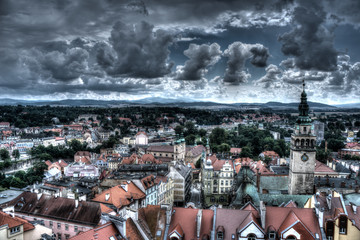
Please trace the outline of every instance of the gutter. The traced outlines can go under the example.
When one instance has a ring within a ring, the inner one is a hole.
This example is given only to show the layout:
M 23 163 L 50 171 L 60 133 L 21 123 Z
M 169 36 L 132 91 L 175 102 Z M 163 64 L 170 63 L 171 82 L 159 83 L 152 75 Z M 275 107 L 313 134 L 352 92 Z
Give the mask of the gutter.
M 214 214 L 213 225 L 211 233 L 211 240 L 215 240 L 215 233 L 216 219 L 217 211 L 217 207 L 215 207 L 214 210 Z

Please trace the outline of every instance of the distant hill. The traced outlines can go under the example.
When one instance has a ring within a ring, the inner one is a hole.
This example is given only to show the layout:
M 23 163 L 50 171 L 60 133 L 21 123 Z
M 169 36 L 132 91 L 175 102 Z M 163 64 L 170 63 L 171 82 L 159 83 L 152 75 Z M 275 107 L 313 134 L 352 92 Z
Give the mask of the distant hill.
M 360 108 L 360 102 L 358 103 L 345 104 L 335 105 L 336 107 L 345 108 Z
M 93 106 L 104 107 L 129 106 L 158 106 L 181 107 L 206 108 L 211 109 L 227 108 L 238 109 L 251 109 L 270 108 L 276 110 L 294 110 L 298 108 L 298 102 L 290 103 L 273 102 L 261 103 L 232 103 L 234 104 L 212 102 L 208 101 L 198 101 L 191 99 L 174 99 L 153 97 L 151 98 L 146 98 L 138 100 L 102 100 L 80 99 L 72 99 L 52 101 L 48 100 L 41 100 L 37 101 L 29 100 L 20 100 L 5 98 L 0 100 L 0 105 L 30 105 L 41 106 L 45 105 L 58 106 Z M 312 102 L 308 102 L 311 109 L 337 109 L 337 107 L 320 103 Z

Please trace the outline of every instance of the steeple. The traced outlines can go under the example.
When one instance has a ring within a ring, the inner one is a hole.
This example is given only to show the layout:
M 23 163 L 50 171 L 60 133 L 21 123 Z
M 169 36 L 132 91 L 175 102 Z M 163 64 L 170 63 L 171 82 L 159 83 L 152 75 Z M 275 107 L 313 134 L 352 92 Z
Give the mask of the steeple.
M 307 95 L 305 91 L 305 82 L 303 78 L 303 90 L 301 94 L 301 101 L 298 108 L 299 112 L 299 116 L 297 120 L 297 123 L 301 124 L 302 123 L 311 123 L 311 119 L 308 114 L 309 112 L 309 106 L 307 102 Z

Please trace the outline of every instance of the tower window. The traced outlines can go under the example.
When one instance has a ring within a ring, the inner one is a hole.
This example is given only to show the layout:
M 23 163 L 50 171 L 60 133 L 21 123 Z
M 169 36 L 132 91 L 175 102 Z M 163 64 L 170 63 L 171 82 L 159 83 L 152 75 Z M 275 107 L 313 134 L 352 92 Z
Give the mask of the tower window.
M 307 128 L 305 127 L 303 129 L 305 130 L 303 130 L 305 134 L 307 132 Z

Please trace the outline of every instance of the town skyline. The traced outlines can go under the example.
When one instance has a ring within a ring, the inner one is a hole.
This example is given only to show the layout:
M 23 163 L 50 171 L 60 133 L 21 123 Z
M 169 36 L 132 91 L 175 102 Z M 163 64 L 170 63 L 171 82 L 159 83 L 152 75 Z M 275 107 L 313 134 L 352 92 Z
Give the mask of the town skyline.
M 236 1 L 221 2 L 215 1 L 192 2 L 188 1 L 175 1 L 170 4 L 165 1 L 150 1 L 121 1 L 117 2 L 101 1 L 42 2 L 38 1 L 2 1 L 0 13 L 0 34 L 2 40 L 0 44 L 0 98 L 35 100 L 92 99 L 97 100 L 136 100 L 154 97 L 180 101 L 186 100 L 232 103 L 296 102 L 301 91 L 301 81 L 305 79 L 309 101 L 335 105 L 359 102 L 360 61 L 358 41 L 360 37 L 358 26 L 360 21 L 356 13 L 360 8 L 359 3 L 348 0 L 339 2 L 328 0 L 314 2 L 310 1 Z

